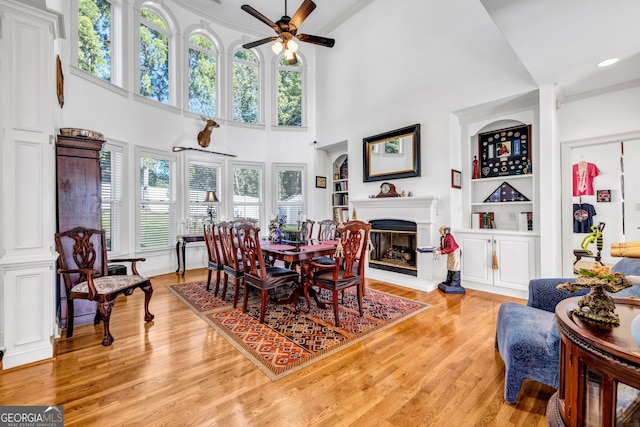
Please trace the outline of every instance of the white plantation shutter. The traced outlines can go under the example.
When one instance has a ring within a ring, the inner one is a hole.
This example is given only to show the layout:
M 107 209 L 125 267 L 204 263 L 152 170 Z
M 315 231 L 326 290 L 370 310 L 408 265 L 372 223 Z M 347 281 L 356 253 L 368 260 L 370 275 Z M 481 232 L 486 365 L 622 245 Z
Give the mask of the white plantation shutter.
M 287 224 L 297 225 L 302 218 L 305 204 L 304 195 L 304 180 L 305 170 L 303 165 L 275 165 L 276 186 L 275 191 L 276 199 L 275 203 L 278 217 L 284 216 Z
M 139 155 L 139 193 L 140 197 L 138 213 L 139 229 L 139 249 L 152 249 L 172 247 L 176 241 L 175 224 L 176 220 L 175 195 L 175 159 L 151 153 L 144 152 Z
M 220 166 L 215 164 L 191 161 L 189 164 L 187 173 L 188 191 L 188 227 L 189 233 L 194 234 L 202 232 L 203 221 L 208 220 L 209 203 L 204 202 L 208 191 L 215 191 L 218 200 L 221 200 L 219 179 L 220 173 Z M 214 223 L 219 222 L 219 204 L 212 205 Z
M 122 227 L 123 205 L 123 147 L 107 143 L 103 148 L 100 161 L 102 178 L 101 190 L 102 208 L 102 228 L 105 230 L 107 243 L 107 254 L 122 253 Z
M 236 164 L 232 165 L 233 193 L 233 212 L 234 218 L 250 218 L 260 221 L 260 213 L 262 209 L 262 190 L 263 170 L 261 165 L 244 165 Z

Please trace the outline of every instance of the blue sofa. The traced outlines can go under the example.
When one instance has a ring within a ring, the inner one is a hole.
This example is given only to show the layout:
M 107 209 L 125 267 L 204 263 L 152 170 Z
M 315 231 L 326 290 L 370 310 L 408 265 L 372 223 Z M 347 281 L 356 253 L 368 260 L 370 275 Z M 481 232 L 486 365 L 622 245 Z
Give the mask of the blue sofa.
M 555 307 L 563 299 L 587 294 L 589 290 L 571 293 L 555 289 L 558 284 L 576 280 L 565 278 L 542 278 L 531 280 L 529 284 L 529 298 L 526 305 L 509 302 L 503 303 L 499 309 L 496 326 L 496 348 L 505 363 L 505 382 L 504 397 L 506 402 L 515 405 L 524 380 L 530 379 L 558 389 L 559 373 L 560 337 L 555 317 Z M 628 276 L 640 276 L 640 258 L 623 258 L 612 267 L 611 272 L 621 272 Z M 640 297 L 640 284 L 636 284 L 613 295 L 617 297 L 630 296 Z M 631 282 L 638 283 L 636 278 L 632 278 Z

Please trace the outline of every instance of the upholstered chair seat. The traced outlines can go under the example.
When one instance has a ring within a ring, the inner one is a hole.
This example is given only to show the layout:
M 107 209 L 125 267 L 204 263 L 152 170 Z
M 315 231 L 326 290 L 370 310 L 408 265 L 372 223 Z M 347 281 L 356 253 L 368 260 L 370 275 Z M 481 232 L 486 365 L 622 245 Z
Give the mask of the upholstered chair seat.
M 150 279 L 139 275 L 119 275 L 117 276 L 105 276 L 94 278 L 93 281 L 95 287 L 98 294 L 111 294 L 132 286 L 146 282 Z M 72 292 L 85 293 L 89 293 L 89 286 L 87 281 L 83 281 L 74 286 L 71 290 Z

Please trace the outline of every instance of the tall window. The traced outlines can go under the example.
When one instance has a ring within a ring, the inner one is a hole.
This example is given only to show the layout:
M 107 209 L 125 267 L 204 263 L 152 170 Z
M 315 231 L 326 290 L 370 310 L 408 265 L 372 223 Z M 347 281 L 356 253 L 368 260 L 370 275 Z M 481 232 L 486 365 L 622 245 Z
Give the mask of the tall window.
M 277 66 L 277 123 L 281 126 L 302 126 L 303 120 L 302 114 L 303 112 L 303 68 L 299 61 L 291 66 L 283 56 Z
M 169 103 L 170 86 L 169 88 L 170 77 L 169 74 L 170 70 L 169 63 L 169 45 L 170 33 L 164 20 L 152 11 L 148 9 L 141 9 L 140 19 L 140 95 L 159 101 L 166 104 Z
M 107 253 L 118 253 L 122 252 L 122 236 L 123 194 L 123 148 L 119 146 L 115 146 L 110 144 L 106 144 L 102 151 L 100 162 L 101 166 L 102 180 L 101 196 L 102 202 L 101 210 L 102 212 L 102 228 L 106 231 Z
M 107 0 L 78 0 L 78 67 L 83 70 L 88 72 L 103 80 L 111 81 L 112 67 L 111 59 L 112 55 L 111 44 L 112 40 L 112 16 L 113 8 L 111 3 Z
M 202 227 L 205 220 L 209 218 L 209 210 L 211 210 L 213 222 L 216 223 L 219 221 L 219 204 L 209 203 L 205 202 L 207 191 L 215 191 L 218 198 L 220 198 L 219 185 L 220 167 L 216 165 L 197 162 L 190 162 L 188 169 L 188 207 L 189 211 L 188 216 L 188 225 L 189 232 L 193 234 L 202 232 Z
M 232 165 L 233 183 L 233 210 L 234 218 L 251 218 L 260 220 L 260 214 L 262 206 L 262 167 L 250 165 Z
M 233 58 L 233 120 L 237 122 L 252 123 L 260 123 L 260 94 L 259 71 L 259 64 L 257 58 L 251 51 L 240 48 L 235 51 Z
M 305 170 L 303 165 L 275 165 L 276 186 L 275 193 L 275 205 L 277 209 L 277 217 L 285 216 L 287 224 L 297 224 L 300 219 L 305 209 L 304 190 L 304 182 Z
M 199 35 L 192 35 L 189 40 L 189 110 L 193 112 L 213 117 L 217 114 L 217 53 L 214 45 L 209 39 Z
M 150 153 L 140 153 L 139 158 L 139 191 L 140 197 L 138 210 L 139 230 L 139 245 L 141 249 L 172 247 L 176 240 L 175 226 L 175 182 L 174 177 L 175 161 L 170 158 Z

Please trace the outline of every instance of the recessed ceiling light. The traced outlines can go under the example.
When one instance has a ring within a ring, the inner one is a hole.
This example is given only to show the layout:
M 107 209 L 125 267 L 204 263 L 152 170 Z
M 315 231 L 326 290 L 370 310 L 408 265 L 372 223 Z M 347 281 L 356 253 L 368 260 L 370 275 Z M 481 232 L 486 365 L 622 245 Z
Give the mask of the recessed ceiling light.
M 619 60 L 619 58 L 609 58 L 598 63 L 597 66 L 600 67 L 606 67 L 614 64 L 618 62 Z

